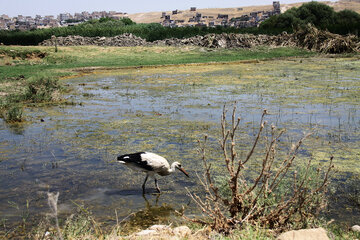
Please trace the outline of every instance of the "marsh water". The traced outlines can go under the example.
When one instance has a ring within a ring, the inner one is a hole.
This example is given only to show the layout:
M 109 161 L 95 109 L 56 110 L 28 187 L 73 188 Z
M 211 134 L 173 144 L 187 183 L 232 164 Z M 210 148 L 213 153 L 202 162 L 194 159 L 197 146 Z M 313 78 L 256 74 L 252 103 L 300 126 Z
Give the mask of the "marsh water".
M 270 114 L 266 118 L 268 122 L 287 130 L 284 141 L 291 144 L 301 137 L 304 132 L 315 131 L 313 137 L 304 143 L 302 157 L 312 157 L 314 164 L 326 164 L 330 156 L 334 156 L 336 172 L 333 176 L 329 196 L 330 204 L 324 216 L 350 224 L 360 218 L 360 183 L 360 63 L 359 59 L 309 58 L 247 63 L 215 65 L 182 66 L 136 69 L 125 69 L 88 75 L 63 81 L 73 89 L 63 97 L 71 104 L 45 107 L 38 109 L 26 108 L 26 123 L 15 125 L 0 123 L 0 220 L 7 224 L 29 217 L 38 219 L 48 213 L 47 192 L 59 192 L 59 211 L 62 216 L 71 215 L 80 204 L 92 212 L 99 221 L 112 223 L 126 219 L 143 226 L 161 222 L 173 222 L 177 218 L 174 211 L 184 208 L 187 216 L 200 215 L 200 211 L 187 195 L 185 189 L 201 194 L 202 189 L 195 174 L 203 171 L 197 140 L 202 139 L 205 134 L 209 135 L 210 161 L 214 162 L 215 173 L 219 154 L 220 119 L 224 103 L 230 107 L 236 102 L 241 122 L 241 133 L 247 137 L 242 137 L 239 152 L 244 151 L 256 132 L 263 109 L 267 109 Z M 159 179 L 159 185 L 163 192 L 160 196 L 152 194 L 155 190 L 152 180 L 147 182 L 147 194 L 143 198 L 141 188 L 145 175 L 133 172 L 115 161 L 117 155 L 139 151 L 150 151 L 165 156 L 170 162 L 179 161 L 192 177 L 187 179 L 181 172 Z

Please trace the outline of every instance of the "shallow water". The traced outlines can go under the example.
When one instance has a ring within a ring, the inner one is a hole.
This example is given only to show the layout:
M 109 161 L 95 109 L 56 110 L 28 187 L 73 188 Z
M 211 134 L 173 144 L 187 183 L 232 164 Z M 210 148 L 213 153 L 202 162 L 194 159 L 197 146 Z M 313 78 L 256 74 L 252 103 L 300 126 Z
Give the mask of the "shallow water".
M 0 220 L 10 223 L 19 220 L 29 211 L 31 216 L 41 216 L 48 212 L 46 191 L 60 191 L 59 204 L 60 213 L 64 216 L 73 212 L 77 204 L 82 204 L 96 215 L 99 220 L 111 223 L 137 212 L 131 221 L 144 227 L 152 223 L 172 221 L 175 217 L 174 210 L 186 207 L 185 213 L 190 216 L 201 214 L 195 205 L 186 194 L 185 187 L 196 193 L 202 193 L 195 172 L 201 172 L 201 160 L 197 150 L 197 140 L 208 134 L 210 141 L 210 152 L 213 160 L 218 157 L 219 121 L 224 103 L 231 105 L 235 100 L 242 120 L 241 132 L 245 134 L 240 145 L 243 149 L 255 133 L 263 108 L 269 111 L 268 122 L 287 129 L 286 141 L 295 142 L 305 132 L 316 129 L 314 137 L 303 146 L 302 154 L 306 157 L 313 157 L 315 163 L 326 162 L 334 154 L 337 173 L 333 178 L 332 202 L 326 215 L 348 223 L 354 223 L 360 212 L 358 205 L 340 194 L 358 194 L 360 145 L 360 61 L 356 59 L 311 58 L 244 64 L 238 64 L 118 70 L 118 72 L 106 72 L 74 79 L 67 80 L 74 90 L 65 97 L 76 105 L 56 106 L 40 109 L 26 109 L 27 123 L 15 127 L 0 122 Z M 190 180 L 180 173 L 159 179 L 159 184 L 164 193 L 158 198 L 152 194 L 155 190 L 152 180 L 147 183 L 148 194 L 143 198 L 141 192 L 141 185 L 145 176 L 133 172 L 115 162 L 116 155 L 137 151 L 152 151 L 165 156 L 170 162 L 179 161 L 191 175 Z M 29 200 L 29 210 L 25 207 Z

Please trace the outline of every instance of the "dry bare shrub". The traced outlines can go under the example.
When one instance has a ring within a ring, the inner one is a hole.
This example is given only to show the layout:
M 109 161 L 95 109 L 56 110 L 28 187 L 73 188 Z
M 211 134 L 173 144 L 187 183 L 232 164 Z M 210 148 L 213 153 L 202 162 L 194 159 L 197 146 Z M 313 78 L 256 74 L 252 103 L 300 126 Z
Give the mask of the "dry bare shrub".
M 327 168 L 323 171 L 313 168 L 310 158 L 303 169 L 296 168 L 294 163 L 302 142 L 312 134 L 306 134 L 296 143 L 292 145 L 290 150 L 286 156 L 280 156 L 278 143 L 285 130 L 280 130 L 273 126 L 267 127 L 267 123 L 264 119 L 267 111 L 263 111 L 258 132 L 250 148 L 245 157 L 239 157 L 237 150 L 236 134 L 240 123 L 240 118 L 236 118 L 236 107 L 233 108 L 231 123 L 226 122 L 226 107 L 224 106 L 221 122 L 221 131 L 222 135 L 220 142 L 226 169 L 222 177 L 226 179 L 221 187 L 215 182 L 217 178 L 213 176 L 211 166 L 207 158 L 206 151 L 207 137 L 200 143 L 200 151 L 205 170 L 203 176 L 198 178 L 204 188 L 206 193 L 204 198 L 192 193 L 188 190 L 189 194 L 205 214 L 209 217 L 210 221 L 198 219 L 188 219 L 194 222 L 210 225 L 213 230 L 227 234 L 233 229 L 241 227 L 244 223 L 278 230 L 287 229 L 291 224 L 293 228 L 305 226 L 308 222 L 315 218 L 321 209 L 326 206 L 324 197 L 329 181 L 329 175 L 333 166 L 331 157 Z M 260 157 L 261 165 L 255 177 L 246 176 L 249 166 L 259 155 L 254 152 L 264 152 Z M 264 135 L 264 129 L 269 129 L 269 135 Z M 263 139 L 265 144 L 259 144 Z M 224 195 L 224 189 L 228 191 Z

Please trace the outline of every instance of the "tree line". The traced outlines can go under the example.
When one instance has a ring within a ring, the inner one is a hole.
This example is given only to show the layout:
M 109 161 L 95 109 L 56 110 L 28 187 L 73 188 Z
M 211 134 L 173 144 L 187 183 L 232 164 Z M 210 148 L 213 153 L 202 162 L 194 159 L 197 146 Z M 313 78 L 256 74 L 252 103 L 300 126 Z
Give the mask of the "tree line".
M 310 2 L 304 4 L 297 8 L 291 8 L 282 14 L 273 16 L 265 21 L 260 25 L 260 29 L 265 29 L 271 32 L 272 30 L 292 32 L 295 29 L 301 28 L 310 23 L 319 29 L 324 30 L 343 35 L 352 34 L 359 36 L 360 24 L 360 14 L 351 10 L 344 10 L 337 12 L 331 7 L 325 4 L 317 2 Z
M 106 18 L 102 18 L 98 20 L 93 20 L 73 26 L 44 29 L 39 29 L 27 31 L 8 31 L 6 30 L 0 31 L 0 43 L 7 45 L 36 45 L 54 35 L 58 36 L 81 35 L 79 36 L 90 37 L 102 36 L 109 37 L 119 35 L 126 33 L 131 33 L 148 41 L 154 41 L 169 38 L 186 38 L 198 35 L 205 35 L 211 33 L 221 34 L 222 33 L 241 33 L 264 34 L 274 35 L 286 31 L 290 33 L 295 29 L 303 26 L 309 23 L 320 29 L 326 29 L 331 32 L 345 35 L 349 33 L 359 35 L 360 23 L 360 14 L 350 10 L 344 10 L 336 13 L 334 9 L 324 4 L 316 2 L 304 3 L 300 8 L 292 8 L 282 14 L 273 16 L 265 21 L 257 28 L 238 28 L 218 26 L 214 28 L 208 27 L 183 27 L 173 28 L 165 27 L 158 23 L 142 24 L 137 24 L 128 18 L 117 20 Z

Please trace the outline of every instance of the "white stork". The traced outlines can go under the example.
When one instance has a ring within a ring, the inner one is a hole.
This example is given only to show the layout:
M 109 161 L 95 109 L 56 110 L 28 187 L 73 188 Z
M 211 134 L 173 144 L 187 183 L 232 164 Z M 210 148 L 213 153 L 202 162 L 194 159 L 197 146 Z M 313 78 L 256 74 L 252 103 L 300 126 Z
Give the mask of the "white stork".
M 184 173 L 188 177 L 189 177 L 188 173 L 182 168 L 180 162 L 173 162 L 170 167 L 168 162 L 165 158 L 154 153 L 148 152 L 139 152 L 135 153 L 122 155 L 117 157 L 117 161 L 124 164 L 132 169 L 136 171 L 141 171 L 146 173 L 146 177 L 142 186 L 143 194 L 145 194 L 145 185 L 147 181 L 149 176 L 154 178 L 157 191 L 160 193 L 160 188 L 159 188 L 155 174 L 159 174 L 160 176 L 164 176 L 169 175 L 177 169 Z

